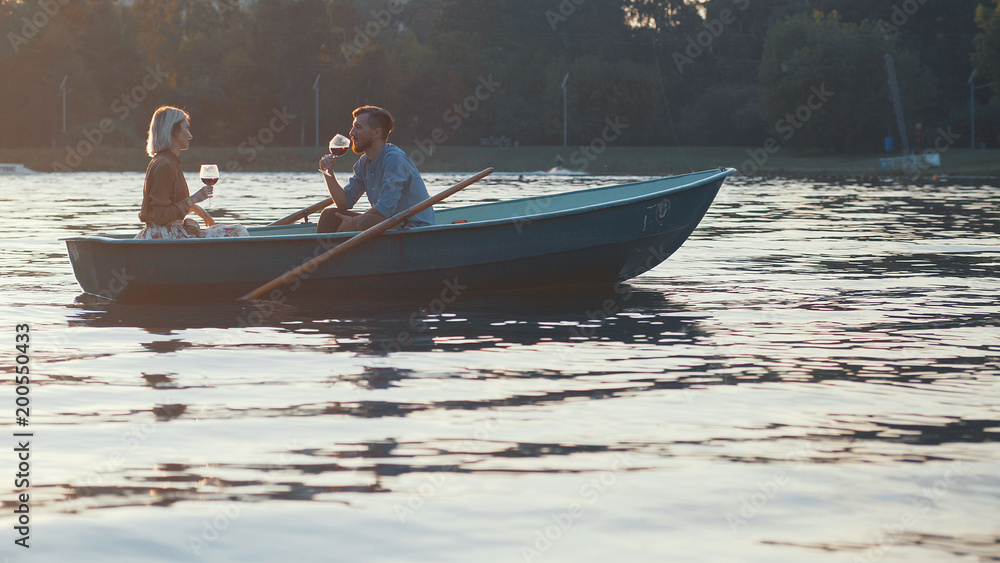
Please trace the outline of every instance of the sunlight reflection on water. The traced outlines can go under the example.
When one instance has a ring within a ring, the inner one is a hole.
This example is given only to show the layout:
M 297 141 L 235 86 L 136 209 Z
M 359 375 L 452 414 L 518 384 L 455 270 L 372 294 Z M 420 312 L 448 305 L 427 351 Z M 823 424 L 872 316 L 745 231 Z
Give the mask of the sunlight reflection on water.
M 325 560 L 332 553 L 347 560 L 810 560 L 952 560 L 996 557 L 1000 463 L 1000 332 L 997 320 L 1000 194 L 994 186 L 957 184 L 912 185 L 783 180 L 729 180 L 700 227 L 675 256 L 618 292 L 465 298 L 434 314 L 422 302 L 332 297 L 329 302 L 286 305 L 257 327 L 240 325 L 240 305 L 127 306 L 81 296 L 59 237 L 137 228 L 140 174 L 83 173 L 4 178 L 0 218 L 3 317 L 33 327 L 35 457 L 31 507 L 40 533 L 31 555 L 41 560 L 66 561 L 83 552 L 145 560 L 279 560 L 292 545 L 300 560 Z M 219 182 L 211 212 L 225 221 L 260 225 L 323 198 L 316 174 L 230 174 Z M 454 206 L 605 185 L 631 179 L 497 174 L 445 203 Z M 465 176 L 427 175 L 431 193 Z M 13 205 L 27 193 L 31 208 Z

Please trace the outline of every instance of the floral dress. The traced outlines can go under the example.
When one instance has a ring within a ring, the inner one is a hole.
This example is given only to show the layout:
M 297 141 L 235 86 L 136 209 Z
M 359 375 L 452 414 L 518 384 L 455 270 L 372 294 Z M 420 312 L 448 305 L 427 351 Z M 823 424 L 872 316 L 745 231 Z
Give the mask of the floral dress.
M 199 235 L 193 235 L 186 231 L 181 220 L 177 220 L 164 225 L 149 223 L 133 238 L 147 240 L 170 239 L 207 238 L 240 237 L 250 236 L 246 228 L 241 225 L 217 225 L 201 231 Z

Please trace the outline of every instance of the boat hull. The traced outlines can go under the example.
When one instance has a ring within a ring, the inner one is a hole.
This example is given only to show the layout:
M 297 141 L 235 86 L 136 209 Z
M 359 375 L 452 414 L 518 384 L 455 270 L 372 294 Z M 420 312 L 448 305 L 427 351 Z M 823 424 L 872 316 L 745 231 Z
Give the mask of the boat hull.
M 658 265 L 680 247 L 701 221 L 731 170 L 723 169 L 648 182 L 439 211 L 439 226 L 390 231 L 317 267 L 314 271 L 263 296 L 275 301 L 320 294 L 336 300 L 358 294 L 379 294 L 397 297 L 440 294 L 443 298 L 471 293 L 609 284 L 630 279 Z M 348 240 L 352 234 L 316 235 L 309 224 L 252 229 L 250 238 L 140 241 L 104 236 L 67 238 L 66 242 L 74 272 L 85 292 L 121 301 L 191 301 L 235 299 L 309 259 Z

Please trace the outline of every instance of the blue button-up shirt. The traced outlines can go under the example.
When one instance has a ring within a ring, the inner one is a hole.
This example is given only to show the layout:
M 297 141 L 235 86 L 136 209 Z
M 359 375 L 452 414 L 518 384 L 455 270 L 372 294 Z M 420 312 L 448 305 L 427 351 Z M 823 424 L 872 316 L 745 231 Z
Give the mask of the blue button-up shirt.
M 392 144 L 386 144 L 375 159 L 369 162 L 367 155 L 362 155 L 353 168 L 354 173 L 345 188 L 348 208 L 352 208 L 365 192 L 371 206 L 387 218 L 407 209 L 429 197 L 426 187 L 415 165 L 403 150 Z M 435 224 L 435 216 L 433 208 L 429 208 L 407 219 L 406 227 L 415 227 Z

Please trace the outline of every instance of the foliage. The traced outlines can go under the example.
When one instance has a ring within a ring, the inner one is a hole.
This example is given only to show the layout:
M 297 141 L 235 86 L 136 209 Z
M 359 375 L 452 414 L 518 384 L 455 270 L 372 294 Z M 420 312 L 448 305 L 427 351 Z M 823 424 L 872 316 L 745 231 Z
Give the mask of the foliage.
M 916 116 L 934 103 L 935 87 L 933 76 L 912 53 L 899 49 L 894 40 L 887 41 L 874 23 L 845 24 L 835 14 L 827 15 L 816 13 L 795 16 L 773 26 L 766 38 L 760 72 L 764 120 L 772 127 L 771 133 L 782 145 L 815 148 L 832 148 L 844 151 L 877 151 L 882 139 L 895 128 L 896 121 L 888 85 L 885 54 L 893 55 L 905 112 Z
M 1000 4 L 1000 0 L 993 0 L 994 7 L 990 8 L 984 5 L 978 7 L 976 13 L 976 23 L 982 31 L 975 39 L 975 51 L 973 55 L 973 61 L 977 68 L 986 75 L 982 78 L 993 78 L 993 92 L 1000 94 Z M 998 95 L 993 97 L 993 103 L 1000 106 L 1000 95 Z
M 0 0 L 0 147 L 59 147 L 68 152 L 91 145 L 142 147 L 151 112 L 160 104 L 175 104 L 190 111 L 196 146 L 307 146 L 350 128 L 350 110 L 362 104 L 384 105 L 398 117 L 393 140 L 401 144 L 478 144 L 483 138 L 504 136 L 524 144 L 562 144 L 563 77 L 568 73 L 569 143 L 584 146 L 599 136 L 607 119 L 619 118 L 630 126 L 613 142 L 618 145 L 735 144 L 759 145 L 775 134 L 774 123 L 807 100 L 811 86 L 823 86 L 837 93 L 788 144 L 849 150 L 876 150 L 887 131 L 895 128 L 881 57 L 887 52 L 894 54 L 909 121 L 923 120 L 925 132 L 952 122 L 969 101 L 965 79 L 971 70 L 976 5 L 987 0 L 911 1 L 919 10 L 900 19 L 898 0 L 477 0 L 80 0 L 51 2 Z M 982 72 L 1000 73 L 996 67 L 997 8 L 980 8 L 976 61 Z M 62 129 L 63 99 L 59 86 L 66 76 L 66 132 Z M 319 114 L 313 85 L 319 75 Z M 288 118 L 275 127 L 275 112 Z

